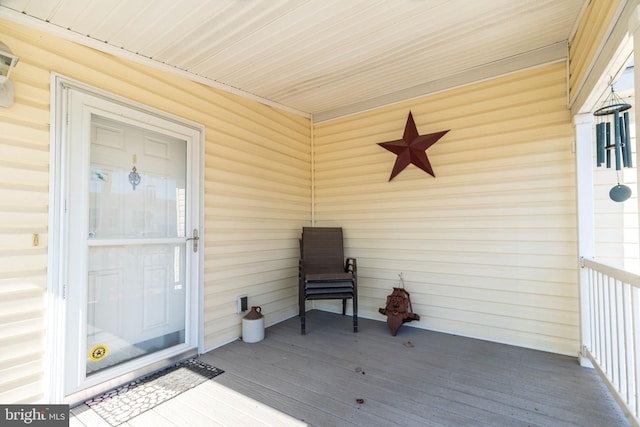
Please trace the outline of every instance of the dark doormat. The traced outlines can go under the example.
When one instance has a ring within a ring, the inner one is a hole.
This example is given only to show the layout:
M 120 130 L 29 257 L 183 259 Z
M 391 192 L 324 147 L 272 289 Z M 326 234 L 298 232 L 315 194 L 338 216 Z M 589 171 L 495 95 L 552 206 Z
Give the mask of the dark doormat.
M 224 372 L 224 371 L 195 359 L 189 359 L 137 380 L 85 401 L 88 406 L 113 426 L 117 426 L 194 387 Z

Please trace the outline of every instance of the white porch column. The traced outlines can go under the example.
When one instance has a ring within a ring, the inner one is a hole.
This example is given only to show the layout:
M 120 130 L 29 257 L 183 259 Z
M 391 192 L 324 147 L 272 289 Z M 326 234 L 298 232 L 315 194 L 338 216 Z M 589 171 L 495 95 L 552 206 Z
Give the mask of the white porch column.
M 638 130 L 640 125 L 640 105 L 638 105 L 640 86 L 640 72 L 636 71 L 636 68 L 640 67 L 640 6 L 637 6 L 633 11 L 629 19 L 629 34 L 633 41 L 634 78 L 634 98 L 636 101 L 633 109 L 635 116 L 636 155 L 634 167 L 636 168 L 638 188 L 640 189 L 640 151 L 637 146 L 640 134 Z M 638 197 L 638 212 L 640 216 L 640 197 Z
M 576 181 L 577 203 L 578 251 L 578 264 L 582 258 L 594 259 L 595 255 L 595 228 L 593 155 L 593 143 L 592 139 L 594 118 L 592 114 L 579 114 L 574 117 L 574 122 L 576 138 Z M 580 365 L 588 367 L 593 367 L 588 358 L 583 355 L 583 347 L 590 345 L 590 327 L 589 308 L 588 275 L 587 271 L 579 266 L 580 323 L 581 327 L 581 343 L 579 355 Z

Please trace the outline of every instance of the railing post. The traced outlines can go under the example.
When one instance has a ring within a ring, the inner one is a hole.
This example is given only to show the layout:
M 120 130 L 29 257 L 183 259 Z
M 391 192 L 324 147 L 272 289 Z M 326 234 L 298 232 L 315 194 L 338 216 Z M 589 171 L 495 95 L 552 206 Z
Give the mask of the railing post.
M 583 355 L 584 347 L 591 345 L 589 290 L 589 282 L 588 271 L 582 267 L 581 258 L 593 259 L 595 255 L 595 245 L 594 192 L 592 135 L 593 131 L 592 127 L 594 119 L 592 114 L 579 114 L 574 117 L 574 122 L 576 138 L 575 148 L 576 154 L 576 182 L 578 251 L 579 273 L 579 295 L 581 343 L 578 356 L 581 365 L 587 367 L 593 367 L 589 359 Z
M 640 427 L 640 275 L 626 270 L 602 264 L 592 260 L 582 259 L 583 267 L 590 277 L 592 316 L 593 316 L 591 342 L 589 346 L 584 348 L 584 357 L 593 362 L 593 366 L 627 415 L 633 427 Z

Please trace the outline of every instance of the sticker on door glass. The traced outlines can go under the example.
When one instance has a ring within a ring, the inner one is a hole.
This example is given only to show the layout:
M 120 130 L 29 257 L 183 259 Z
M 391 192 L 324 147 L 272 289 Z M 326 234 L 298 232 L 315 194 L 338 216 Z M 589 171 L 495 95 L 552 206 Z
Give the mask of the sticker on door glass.
M 110 172 L 98 168 L 92 167 L 91 170 L 91 174 L 90 176 L 92 181 L 94 181 L 99 182 L 97 181 L 106 182 L 110 182 Z
M 102 344 L 99 344 L 95 346 L 90 350 L 89 356 L 92 361 L 99 361 L 103 359 L 108 354 L 108 350 L 107 346 Z

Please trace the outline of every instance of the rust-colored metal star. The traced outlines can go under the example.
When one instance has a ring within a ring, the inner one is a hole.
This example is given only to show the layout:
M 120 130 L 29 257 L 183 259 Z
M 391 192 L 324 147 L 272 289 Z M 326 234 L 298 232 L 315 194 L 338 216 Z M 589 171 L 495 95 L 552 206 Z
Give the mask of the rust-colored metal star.
M 409 114 L 402 139 L 377 144 L 397 155 L 389 180 L 390 181 L 402 171 L 408 164 L 413 164 L 431 175 L 435 177 L 433 170 L 426 153 L 427 149 L 438 141 L 441 137 L 445 135 L 449 130 L 423 135 L 419 135 L 411 111 Z

